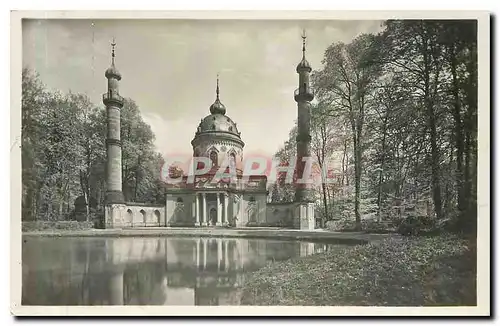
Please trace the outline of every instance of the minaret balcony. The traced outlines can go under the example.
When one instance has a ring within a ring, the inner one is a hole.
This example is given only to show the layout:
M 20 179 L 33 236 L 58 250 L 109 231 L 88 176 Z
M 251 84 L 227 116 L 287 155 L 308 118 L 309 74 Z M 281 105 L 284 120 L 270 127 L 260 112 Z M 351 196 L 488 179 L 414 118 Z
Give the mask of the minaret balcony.
M 306 88 L 299 88 L 294 91 L 294 97 L 296 102 L 307 101 L 312 101 L 314 98 L 314 92 L 312 88 L 308 87 Z
M 124 100 L 124 98 L 120 96 L 120 95 L 116 93 L 109 92 L 104 94 L 103 95 L 103 102 L 106 106 L 111 105 L 119 106 L 119 107 L 123 106 Z

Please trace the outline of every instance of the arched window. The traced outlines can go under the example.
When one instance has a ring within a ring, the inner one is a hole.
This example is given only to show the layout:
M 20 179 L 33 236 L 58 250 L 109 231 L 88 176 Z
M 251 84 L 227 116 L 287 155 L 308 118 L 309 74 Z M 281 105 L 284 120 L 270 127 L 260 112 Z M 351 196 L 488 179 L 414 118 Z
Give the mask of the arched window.
M 144 226 L 146 226 L 147 220 L 146 216 L 146 212 L 145 211 L 141 209 L 140 212 L 141 216 L 142 215 Z
M 157 221 L 158 225 L 160 225 L 161 219 L 161 213 L 157 210 L 155 210 L 154 212 L 156 219 L 156 223 Z
M 133 213 L 131 209 L 129 209 L 127 210 L 128 222 L 132 225 L 133 223 Z
M 233 151 L 231 154 L 230 152 L 230 164 L 231 168 L 236 167 L 236 155 Z
M 210 159 L 212 162 L 212 166 L 216 166 L 218 163 L 218 156 L 216 151 L 211 151 L 210 154 Z

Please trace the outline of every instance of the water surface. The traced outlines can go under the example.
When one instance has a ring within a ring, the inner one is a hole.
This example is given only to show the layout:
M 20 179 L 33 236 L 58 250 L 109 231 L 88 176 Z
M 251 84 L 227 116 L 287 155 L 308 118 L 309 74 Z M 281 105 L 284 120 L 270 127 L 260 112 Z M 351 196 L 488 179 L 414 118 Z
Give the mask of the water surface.
M 72 237 L 58 238 L 28 237 L 23 240 L 22 257 L 22 305 L 238 305 L 240 301 L 241 287 L 248 276 L 271 261 L 278 261 L 317 253 L 342 245 L 337 245 L 292 241 L 283 241 L 264 239 L 182 238 L 178 237 L 168 238 L 129 237 L 123 238 L 80 238 Z

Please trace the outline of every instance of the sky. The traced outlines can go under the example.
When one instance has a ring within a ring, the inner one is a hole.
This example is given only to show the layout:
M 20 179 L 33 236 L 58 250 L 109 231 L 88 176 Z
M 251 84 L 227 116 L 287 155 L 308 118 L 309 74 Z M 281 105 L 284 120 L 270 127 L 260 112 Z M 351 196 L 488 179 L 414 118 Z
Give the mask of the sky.
M 381 28 L 381 21 L 324 20 L 301 21 L 297 20 L 168 20 L 78 19 L 58 20 L 23 20 L 23 64 L 39 73 L 41 80 L 49 89 L 87 94 L 94 103 L 103 106 L 101 97 L 107 87 L 104 71 L 109 67 L 111 59 L 111 42 L 114 36 L 116 43 L 116 66 L 121 73 L 120 94 L 134 100 L 140 108 L 143 119 L 150 125 L 156 137 L 155 146 L 164 155 L 192 154 L 190 143 L 201 119 L 209 114 L 209 108 L 215 99 L 216 75 L 220 74 L 220 99 L 227 109 L 226 114 L 236 122 L 245 145 L 244 153 L 258 153 L 271 156 L 284 144 L 297 116 L 297 108 L 292 92 L 297 88 L 298 78 L 295 68 L 302 56 L 302 29 L 308 33 L 306 57 L 314 69 L 321 69 L 321 61 L 328 46 L 335 42 L 349 42 L 361 33 L 377 33 Z

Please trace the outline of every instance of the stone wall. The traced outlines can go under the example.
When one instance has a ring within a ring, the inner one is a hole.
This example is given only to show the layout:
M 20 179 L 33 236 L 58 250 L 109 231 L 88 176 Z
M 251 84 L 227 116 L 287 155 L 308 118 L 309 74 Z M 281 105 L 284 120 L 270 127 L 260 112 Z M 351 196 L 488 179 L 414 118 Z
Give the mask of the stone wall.
M 237 215 L 236 227 L 257 226 L 266 224 L 266 201 L 267 197 L 266 193 L 246 193 L 248 194 L 235 195 L 238 199 L 235 205 L 236 217 Z
M 167 194 L 166 199 L 166 205 L 165 209 L 166 215 L 166 226 L 194 226 L 194 222 L 195 222 L 193 213 L 194 207 L 194 202 L 195 198 L 194 194 L 184 193 L 185 194 L 180 193 L 176 194 Z
M 315 229 L 314 210 L 314 203 L 308 203 L 301 204 L 295 203 L 266 203 L 266 193 L 245 193 L 243 194 L 230 194 L 228 201 L 228 216 L 232 222 L 236 217 L 236 222 L 230 223 L 236 227 L 271 226 L 310 230 Z M 106 207 L 106 228 L 176 226 L 195 226 L 194 207 L 195 195 L 189 193 L 179 194 L 167 194 L 166 206 L 137 203 L 128 203 L 124 205 L 112 205 Z M 215 204 L 212 200 L 207 205 L 207 215 Z
M 148 226 L 165 226 L 165 207 L 160 205 L 154 205 L 143 203 L 127 203 L 126 212 L 126 219 L 129 225 L 133 227 Z
M 112 228 L 137 227 L 152 226 L 165 226 L 165 207 L 161 205 L 157 205 L 142 203 L 128 203 L 126 204 L 117 204 L 107 205 L 105 209 L 105 228 Z
M 294 219 L 295 209 L 296 203 L 291 202 L 289 203 L 267 203 L 266 214 L 266 224 L 269 226 L 294 227 Z
M 295 210 L 294 221 L 294 225 L 293 227 L 298 229 L 305 230 L 314 230 L 316 222 L 315 220 L 314 203 L 308 202 L 302 203 L 296 203 Z

